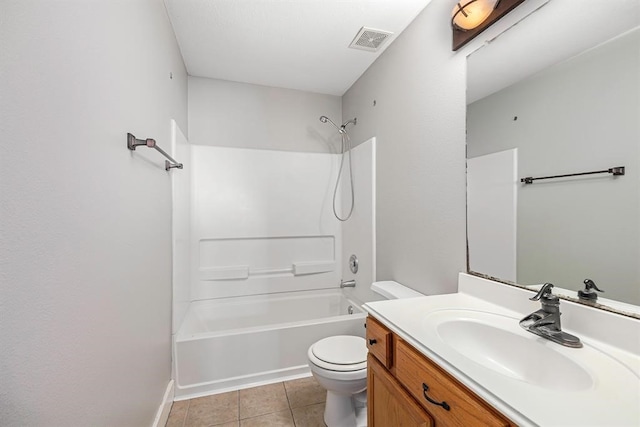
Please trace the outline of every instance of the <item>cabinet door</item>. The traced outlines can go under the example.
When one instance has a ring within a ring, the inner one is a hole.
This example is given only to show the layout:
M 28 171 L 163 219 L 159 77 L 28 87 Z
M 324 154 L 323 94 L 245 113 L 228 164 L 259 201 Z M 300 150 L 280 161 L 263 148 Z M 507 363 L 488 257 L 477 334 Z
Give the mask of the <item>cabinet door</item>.
M 433 427 L 433 422 L 431 418 L 398 383 L 384 367 L 378 362 L 376 358 L 369 354 L 368 359 L 368 381 L 367 385 L 368 403 L 368 427 Z
M 498 413 L 440 368 L 401 339 L 395 339 L 394 357 L 395 373 L 398 380 L 433 417 L 438 427 L 480 426 L 487 427 L 505 427 L 511 424 Z

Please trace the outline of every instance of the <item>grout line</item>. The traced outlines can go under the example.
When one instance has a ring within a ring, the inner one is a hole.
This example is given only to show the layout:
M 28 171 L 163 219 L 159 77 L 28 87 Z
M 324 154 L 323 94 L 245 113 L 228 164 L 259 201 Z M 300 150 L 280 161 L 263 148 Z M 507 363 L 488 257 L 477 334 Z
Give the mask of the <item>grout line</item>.
M 290 411 L 292 410 L 288 392 L 287 389 L 287 388 L 284 382 L 282 382 L 283 387 L 285 391 L 285 395 L 287 400 L 288 407 Z
M 282 411 L 268 412 L 270 413 L 261 414 L 249 417 L 247 417 L 241 420 L 239 420 L 239 422 L 263 417 L 280 413 L 287 411 L 285 410 L 280 410 Z M 293 415 L 291 411 L 291 410 L 289 410 L 290 413 L 293 420 Z M 295 421 L 294 419 L 294 423 L 295 425 Z
M 283 386 L 285 390 L 285 394 L 286 396 L 289 409 L 293 423 L 294 427 L 297 427 L 297 424 L 293 413 L 293 409 L 291 406 L 291 402 L 289 397 L 289 393 L 287 388 L 285 382 L 283 382 Z

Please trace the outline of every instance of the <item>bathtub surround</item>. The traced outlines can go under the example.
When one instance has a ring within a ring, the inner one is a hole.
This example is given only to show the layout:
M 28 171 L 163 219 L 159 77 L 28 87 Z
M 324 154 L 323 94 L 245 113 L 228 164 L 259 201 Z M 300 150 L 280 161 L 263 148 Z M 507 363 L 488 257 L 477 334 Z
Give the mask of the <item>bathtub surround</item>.
M 184 172 L 171 174 L 172 210 L 172 287 L 173 291 L 172 306 L 172 334 L 176 333 L 188 309 L 191 298 L 191 261 L 192 257 L 191 240 L 191 214 L 192 210 L 191 203 L 192 174 L 191 146 L 176 122 L 171 120 L 171 152 L 176 158 L 181 158 L 184 165 Z
M 172 117 L 186 131 L 187 84 L 186 71 L 161 0 L 111 1 L 8 1 L 0 2 L 0 123 L 3 151 L 0 173 L 0 273 L 1 291 L 0 424 L 8 426 L 85 425 L 151 426 L 170 378 L 171 272 L 171 207 L 170 174 L 164 170 L 164 159 L 153 150 L 128 151 L 125 144 L 126 132 L 156 139 L 161 148 L 169 147 L 169 124 Z
M 375 228 L 376 204 L 376 138 L 372 138 L 357 146 L 352 149 L 352 163 L 354 178 L 355 204 L 352 216 L 349 220 L 341 224 L 342 239 L 341 276 L 343 280 L 356 280 L 356 286 L 352 288 L 345 288 L 345 294 L 353 297 L 360 301 L 370 301 L 377 300 L 379 296 L 372 292 L 370 286 L 376 279 L 376 232 Z M 342 205 L 348 207 L 351 202 L 350 197 L 349 181 L 346 177 L 341 183 L 342 187 Z M 358 257 L 359 267 L 356 274 L 351 272 L 348 260 L 353 253 Z
M 338 165 L 338 155 L 326 153 L 308 153 L 247 149 L 193 145 L 192 210 L 191 250 L 192 254 L 192 279 L 191 300 L 337 287 L 340 283 L 341 237 L 340 222 L 332 215 L 331 200 Z

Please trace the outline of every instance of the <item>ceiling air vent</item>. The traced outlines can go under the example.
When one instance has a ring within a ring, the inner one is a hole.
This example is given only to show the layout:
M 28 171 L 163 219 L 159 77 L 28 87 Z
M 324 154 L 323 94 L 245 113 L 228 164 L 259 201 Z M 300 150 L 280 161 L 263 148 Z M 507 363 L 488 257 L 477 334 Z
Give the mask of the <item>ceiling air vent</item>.
M 394 33 L 365 27 L 362 27 L 349 46 L 351 48 L 359 49 L 374 52 L 378 50 L 381 46 L 392 34 Z

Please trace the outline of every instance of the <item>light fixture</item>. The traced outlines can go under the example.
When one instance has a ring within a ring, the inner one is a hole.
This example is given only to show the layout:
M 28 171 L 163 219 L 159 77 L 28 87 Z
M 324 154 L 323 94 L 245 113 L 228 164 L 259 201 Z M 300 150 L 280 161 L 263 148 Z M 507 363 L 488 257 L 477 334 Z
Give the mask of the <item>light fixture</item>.
M 452 11 L 451 25 L 452 29 L 452 49 L 455 51 L 459 49 L 497 21 L 526 0 L 459 0 Z
M 477 27 L 487 19 L 500 2 L 500 0 L 464 0 L 456 4 L 452 12 L 452 18 L 451 23 L 452 27 L 465 31 L 471 30 Z

